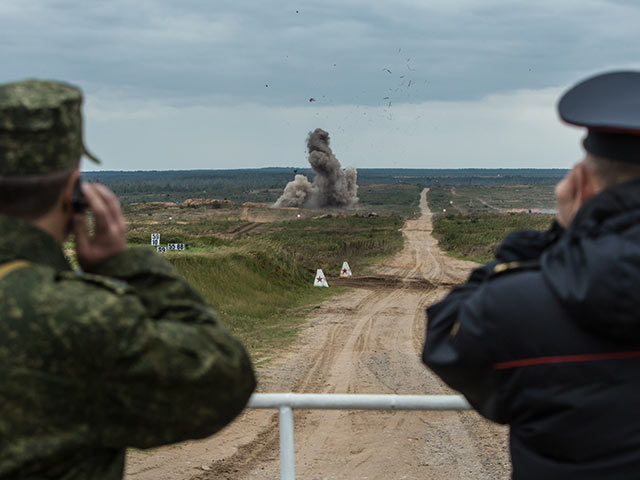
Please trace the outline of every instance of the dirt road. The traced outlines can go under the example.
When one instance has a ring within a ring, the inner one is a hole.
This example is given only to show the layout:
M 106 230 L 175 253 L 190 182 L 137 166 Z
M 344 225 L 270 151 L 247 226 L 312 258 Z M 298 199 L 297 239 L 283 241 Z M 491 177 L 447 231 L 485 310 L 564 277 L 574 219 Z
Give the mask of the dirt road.
M 452 392 L 421 364 L 419 355 L 424 335 L 425 307 L 442 297 L 452 285 L 463 281 L 474 264 L 444 257 L 432 236 L 431 213 L 427 206 L 425 189 L 421 196 L 422 217 L 407 222 L 403 230 L 406 239 L 403 251 L 378 269 L 379 274 L 355 281 L 356 288 L 320 307 L 292 349 L 261 371 L 260 392 L 441 394 Z M 387 412 L 295 411 L 296 477 L 305 479 L 507 479 L 510 473 L 507 449 L 507 434 L 505 428 L 488 423 L 472 412 Z M 248 411 L 221 434 L 200 442 L 190 442 L 149 452 L 135 452 L 128 457 L 127 480 L 200 479 L 274 479 L 279 477 L 278 439 L 276 415 L 268 411 Z

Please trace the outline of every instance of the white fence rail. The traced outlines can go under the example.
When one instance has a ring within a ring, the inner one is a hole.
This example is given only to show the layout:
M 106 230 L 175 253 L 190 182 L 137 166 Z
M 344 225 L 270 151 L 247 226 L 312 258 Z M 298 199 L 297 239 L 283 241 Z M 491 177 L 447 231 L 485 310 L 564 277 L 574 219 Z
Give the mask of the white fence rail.
M 286 393 L 282 394 L 274 393 L 268 394 L 254 394 L 246 407 L 250 408 L 271 409 L 279 409 L 280 453 L 281 480 L 295 480 L 294 455 L 294 434 L 293 409 L 369 410 L 467 410 L 471 408 L 462 395 L 402 395 L 350 394 L 308 394 Z

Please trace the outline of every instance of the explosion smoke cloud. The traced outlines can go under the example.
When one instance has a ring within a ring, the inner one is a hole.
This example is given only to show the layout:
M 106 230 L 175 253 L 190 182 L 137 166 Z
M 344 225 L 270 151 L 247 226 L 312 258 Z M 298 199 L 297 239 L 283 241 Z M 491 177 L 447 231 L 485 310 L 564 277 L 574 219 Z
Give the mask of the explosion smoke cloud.
M 329 145 L 329 133 L 318 128 L 308 134 L 307 147 L 309 154 L 308 160 L 316 175 L 312 183 L 303 175 L 296 175 L 293 181 L 287 184 L 281 196 L 274 204 L 274 208 L 287 207 L 306 207 L 311 208 L 334 207 L 352 207 L 358 202 L 357 191 L 357 171 L 352 167 L 343 171 L 340 163 L 334 155 Z

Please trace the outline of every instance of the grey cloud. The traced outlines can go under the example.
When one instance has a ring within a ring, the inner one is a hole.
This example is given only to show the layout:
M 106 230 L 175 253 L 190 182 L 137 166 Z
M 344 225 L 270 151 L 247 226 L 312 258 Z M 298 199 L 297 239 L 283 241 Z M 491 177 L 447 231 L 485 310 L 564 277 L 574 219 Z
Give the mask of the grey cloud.
M 3 0 L 0 10 L 0 36 L 5 46 L 0 53 L 3 68 L 0 81 L 31 76 L 59 77 L 96 89 L 107 86 L 142 97 L 180 99 L 190 102 L 253 102 L 270 105 L 303 105 L 310 96 L 319 100 L 314 105 L 356 104 L 379 105 L 390 102 L 473 99 L 490 93 L 520 88 L 539 88 L 570 83 L 583 72 L 636 59 L 636 47 L 640 42 L 640 13 L 633 3 L 624 0 L 515 2 L 511 0 L 427 2 L 412 0 L 365 0 L 290 3 L 283 0 L 267 2 L 141 0 L 136 2 L 117 0 L 109 2 Z

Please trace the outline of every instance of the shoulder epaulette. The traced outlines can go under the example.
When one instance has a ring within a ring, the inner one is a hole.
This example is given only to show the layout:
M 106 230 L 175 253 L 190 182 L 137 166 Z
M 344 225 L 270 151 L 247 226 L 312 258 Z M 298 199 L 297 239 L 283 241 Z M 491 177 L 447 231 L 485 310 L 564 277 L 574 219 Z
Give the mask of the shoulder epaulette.
M 526 261 L 514 261 L 496 264 L 488 277 L 492 277 L 506 273 L 529 270 L 536 270 L 540 268 L 540 264 L 539 260 L 530 260 Z
M 127 282 L 117 279 L 100 275 L 82 272 L 63 271 L 58 274 L 58 279 L 65 280 L 74 280 L 99 286 L 107 289 L 117 294 L 123 294 L 128 292 L 131 288 Z
M 31 263 L 27 261 L 19 259 L 20 260 L 15 260 L 0 264 L 0 278 L 1 278 L 18 269 L 28 266 Z

